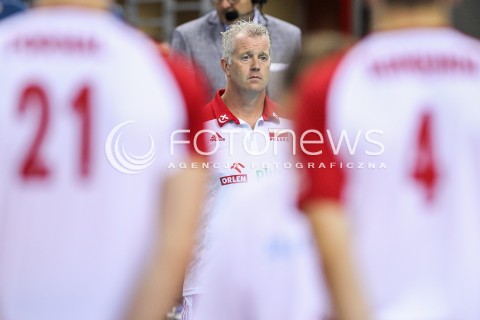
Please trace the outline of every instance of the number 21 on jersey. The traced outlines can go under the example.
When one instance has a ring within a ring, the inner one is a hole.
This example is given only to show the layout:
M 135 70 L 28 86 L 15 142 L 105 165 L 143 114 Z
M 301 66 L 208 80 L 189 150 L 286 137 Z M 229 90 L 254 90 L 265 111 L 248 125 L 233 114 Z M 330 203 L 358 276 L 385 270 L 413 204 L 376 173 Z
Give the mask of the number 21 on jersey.
M 32 138 L 30 146 L 20 163 L 19 172 L 20 176 L 25 180 L 36 179 L 47 179 L 51 174 L 53 169 L 45 161 L 42 151 L 42 147 L 45 143 L 46 135 L 50 127 L 51 115 L 51 102 L 44 88 L 40 85 L 36 83 L 32 83 L 25 86 L 21 91 L 18 102 L 18 111 L 21 116 L 29 112 L 34 112 L 39 115 L 38 125 Z M 78 168 L 78 174 L 85 179 L 90 174 L 91 152 L 91 88 L 87 85 L 83 85 L 77 90 L 70 101 L 63 104 L 70 108 L 72 116 L 77 121 L 80 132 Z

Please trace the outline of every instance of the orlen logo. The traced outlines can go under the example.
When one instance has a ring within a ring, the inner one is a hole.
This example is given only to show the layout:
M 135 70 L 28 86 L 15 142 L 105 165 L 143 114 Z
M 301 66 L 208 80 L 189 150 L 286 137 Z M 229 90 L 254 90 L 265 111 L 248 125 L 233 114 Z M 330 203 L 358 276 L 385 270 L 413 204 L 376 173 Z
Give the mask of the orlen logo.
M 154 162 L 156 150 L 154 141 L 151 135 L 148 135 L 150 146 L 146 154 L 140 156 L 132 155 L 126 151 L 124 145 L 120 142 L 123 134 L 122 130 L 126 126 L 134 123 L 134 121 L 126 121 L 114 127 L 110 132 L 105 143 L 105 152 L 108 160 L 115 169 L 125 174 L 136 174 L 140 173 L 147 168 Z
M 224 138 L 217 132 L 216 131 L 214 136 L 213 134 L 209 140 L 211 142 L 221 141 L 225 141 L 225 138 Z
M 220 177 L 220 181 L 222 185 L 223 186 L 231 184 L 243 183 L 247 183 L 248 179 L 247 174 L 238 174 L 236 175 L 232 175 L 228 176 Z M 245 167 L 243 164 L 239 163 L 234 163 L 230 168 L 238 172 L 239 173 L 243 172 L 242 171 Z

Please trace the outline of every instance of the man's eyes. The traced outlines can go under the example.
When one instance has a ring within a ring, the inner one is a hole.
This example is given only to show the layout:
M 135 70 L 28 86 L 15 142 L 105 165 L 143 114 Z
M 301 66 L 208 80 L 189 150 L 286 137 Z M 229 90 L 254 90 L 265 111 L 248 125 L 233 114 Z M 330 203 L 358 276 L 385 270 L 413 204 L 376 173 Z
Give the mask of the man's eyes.
M 243 56 L 241 56 L 241 60 L 245 62 L 249 61 L 252 57 L 253 56 L 245 55 Z M 267 62 L 268 60 L 268 56 L 262 55 L 263 56 L 259 56 L 259 60 L 263 62 Z

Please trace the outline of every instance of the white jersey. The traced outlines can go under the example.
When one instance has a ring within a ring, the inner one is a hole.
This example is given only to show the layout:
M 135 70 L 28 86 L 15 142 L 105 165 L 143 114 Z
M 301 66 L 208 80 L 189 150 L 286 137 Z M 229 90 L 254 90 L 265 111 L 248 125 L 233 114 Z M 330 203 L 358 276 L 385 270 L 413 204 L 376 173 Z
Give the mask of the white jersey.
M 211 258 L 211 243 L 215 240 L 216 221 L 218 216 L 231 214 L 224 208 L 220 209 L 218 202 L 231 194 L 235 195 L 238 189 L 254 185 L 271 177 L 282 174 L 285 170 L 285 162 L 288 166 L 288 161 L 293 139 L 290 121 L 279 118 L 275 111 L 277 107 L 267 96 L 263 113 L 252 130 L 249 124 L 233 115 L 221 99 L 224 90 L 220 90 L 212 101 L 206 106 L 207 120 L 205 126 L 208 130 L 204 133 L 208 138 L 206 152 L 211 156 L 208 164 L 210 180 L 206 206 L 200 229 L 200 232 L 194 259 L 188 271 L 184 286 L 184 295 L 200 294 L 201 290 L 199 283 L 204 267 Z
M 222 317 L 231 320 L 280 320 L 295 319 L 314 320 L 329 319 L 328 304 L 322 284 L 320 262 L 316 253 L 316 248 L 307 219 L 295 208 L 294 201 L 297 188 L 294 179 L 289 175 L 283 175 L 266 180 L 254 186 L 241 188 L 235 194 L 231 193 L 219 200 L 218 207 L 229 214 L 219 217 L 217 240 L 212 247 L 215 253 L 206 269 L 202 284 L 203 294 L 198 298 L 199 302 L 194 314 L 194 319 L 207 320 Z
M 312 166 L 305 178 L 302 202 L 331 197 L 343 200 L 353 228 L 353 243 L 360 272 L 375 319 L 480 319 L 480 196 L 480 43 L 449 28 L 390 30 L 372 34 L 342 57 L 335 57 L 314 67 L 304 79 L 300 95 L 299 132 L 316 129 L 324 136 L 324 144 L 306 146 L 309 152 L 324 151 L 316 155 L 303 155 L 303 160 Z M 339 148 L 338 139 L 342 133 L 350 142 L 349 146 L 344 142 Z M 307 140 L 319 140 L 318 136 L 309 136 Z
M 35 9 L 0 23 L 0 94 L 2 101 L 0 108 L 0 148 L 1 152 L 0 179 L 0 315 L 1 319 L 92 320 L 120 319 L 128 307 L 141 271 L 145 265 L 156 228 L 160 187 L 167 168 L 170 132 L 182 126 L 185 120 L 184 103 L 173 76 L 148 39 L 106 12 L 57 7 Z

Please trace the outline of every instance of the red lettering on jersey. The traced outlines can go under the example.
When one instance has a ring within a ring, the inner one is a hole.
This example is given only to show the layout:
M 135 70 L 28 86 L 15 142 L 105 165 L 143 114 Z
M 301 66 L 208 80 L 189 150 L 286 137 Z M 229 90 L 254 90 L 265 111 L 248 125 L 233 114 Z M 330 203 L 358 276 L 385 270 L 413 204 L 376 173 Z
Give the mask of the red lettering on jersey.
M 23 162 L 22 163 L 20 173 L 24 179 L 35 178 L 46 178 L 51 173 L 45 164 L 41 154 L 41 146 L 44 140 L 47 130 L 49 122 L 49 109 L 48 100 L 44 91 L 42 88 L 36 85 L 30 85 L 25 88 L 20 97 L 20 101 L 18 107 L 19 112 L 22 114 L 26 113 L 27 108 L 38 107 L 40 112 L 40 122 L 35 137 Z
M 440 56 L 424 55 L 418 56 L 407 56 L 395 57 L 389 60 L 381 61 L 377 61 L 371 66 L 371 70 L 378 76 L 390 75 L 394 73 L 406 72 L 423 73 L 454 72 L 457 72 L 469 74 L 477 73 L 478 68 L 477 64 L 472 60 L 467 58 L 461 57 L 438 55 Z
M 91 149 L 91 124 L 90 87 L 84 86 L 79 92 L 77 96 L 74 99 L 73 104 L 73 108 L 81 118 L 81 126 L 80 149 L 80 171 L 82 176 L 84 177 L 88 176 L 90 171 L 91 155 L 90 151 Z
M 92 38 L 83 38 L 72 36 L 57 37 L 51 36 L 43 36 L 38 36 L 18 37 L 12 41 L 11 46 L 17 51 L 24 52 L 26 51 L 36 53 L 55 53 L 59 52 L 66 53 L 96 53 L 100 47 L 97 41 Z
M 414 170 L 412 174 L 413 178 L 425 189 L 427 201 L 432 202 L 435 197 L 435 189 L 438 178 L 438 174 L 435 161 L 432 143 L 432 115 L 428 113 L 422 117 L 417 144 L 417 155 Z

